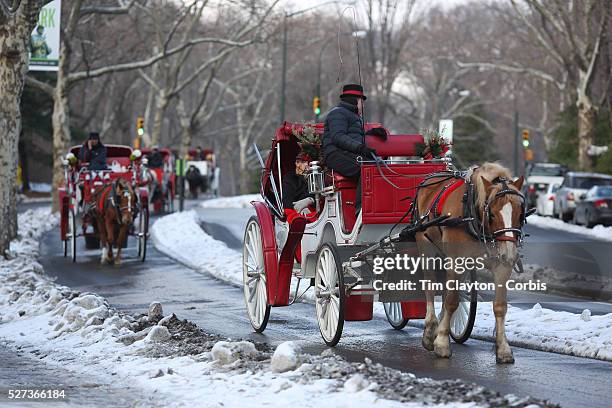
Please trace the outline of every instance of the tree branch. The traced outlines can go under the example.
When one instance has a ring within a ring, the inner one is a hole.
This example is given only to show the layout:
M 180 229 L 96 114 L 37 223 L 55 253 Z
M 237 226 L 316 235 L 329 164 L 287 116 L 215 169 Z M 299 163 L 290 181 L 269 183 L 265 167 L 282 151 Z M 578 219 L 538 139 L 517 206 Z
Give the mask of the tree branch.
M 123 14 L 129 11 L 129 10 L 134 4 L 136 0 L 131 0 L 127 3 L 122 0 L 118 0 L 119 6 L 103 6 L 97 5 L 85 7 L 82 7 L 80 11 L 80 16 L 85 16 L 89 14 L 95 14 L 114 15 Z
M 44 93 L 52 97 L 54 96 L 54 94 L 55 88 L 52 86 L 48 84 L 38 80 L 33 77 L 29 75 L 26 75 L 26 83 L 29 85 L 34 87 L 38 89 Z

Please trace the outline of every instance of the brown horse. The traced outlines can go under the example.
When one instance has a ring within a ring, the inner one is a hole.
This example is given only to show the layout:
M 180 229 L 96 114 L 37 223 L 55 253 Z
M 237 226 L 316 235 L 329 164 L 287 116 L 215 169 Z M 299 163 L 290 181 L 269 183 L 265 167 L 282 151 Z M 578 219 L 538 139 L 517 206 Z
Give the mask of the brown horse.
M 134 210 L 136 203 L 136 197 L 132 187 L 129 182 L 123 179 L 117 179 L 111 184 L 103 187 L 96 191 L 93 197 L 96 204 L 96 209 L 94 215 L 101 242 L 102 252 L 101 263 L 120 264 L 122 248 L 127 238 L 127 234 L 132 225 L 134 217 Z M 113 257 L 113 244 L 117 249 L 116 257 Z
M 524 196 L 520 192 L 524 177 L 512 181 L 509 170 L 496 163 L 485 163 L 479 167 L 472 167 L 462 179 L 441 175 L 426 179 L 417 192 L 415 213 L 420 217 L 442 214 L 472 220 L 462 226 L 432 227 L 416 235 L 419 252 L 427 256 L 441 256 L 455 259 L 459 257 L 484 257 L 487 269 L 492 272 L 496 289 L 493 305 L 496 332 L 496 362 L 501 363 L 514 363 L 513 354 L 505 334 L 505 317 L 507 310 L 507 292 L 506 283 L 518 258 L 518 246 L 522 239 L 522 230 L 526 215 Z M 439 323 L 434 310 L 434 292 L 426 289 L 427 309 L 422 343 L 424 347 L 440 357 L 448 358 L 451 354 L 449 335 L 451 318 L 459 304 L 458 292 L 447 288 L 442 310 L 442 316 Z M 461 275 L 454 270 L 446 269 L 446 281 L 459 280 Z M 434 270 L 424 270 L 425 279 L 434 280 Z

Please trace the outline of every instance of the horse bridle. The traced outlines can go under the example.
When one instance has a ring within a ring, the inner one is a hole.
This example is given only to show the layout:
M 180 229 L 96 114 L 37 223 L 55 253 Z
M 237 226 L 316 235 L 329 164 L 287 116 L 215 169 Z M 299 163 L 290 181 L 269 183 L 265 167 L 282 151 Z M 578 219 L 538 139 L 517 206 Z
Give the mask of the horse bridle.
M 134 212 L 133 211 L 132 200 L 132 195 L 127 188 L 123 191 L 123 196 L 128 198 L 128 202 L 126 206 L 118 207 L 116 203 L 117 193 L 117 189 L 119 178 L 113 182 L 112 189 L 112 194 L 110 198 L 110 203 L 115 209 L 117 213 L 117 222 L 121 225 L 123 224 L 121 219 L 121 215 L 124 210 L 126 210 L 130 213 Z
M 522 229 L 526 221 L 527 212 L 526 209 L 526 201 L 524 195 L 519 191 L 508 186 L 508 180 L 503 177 L 498 177 L 491 182 L 494 184 L 502 183 L 502 189 L 499 191 L 492 197 L 487 198 L 484 206 L 482 224 L 482 239 L 490 242 L 499 241 L 509 241 L 522 243 L 524 235 Z M 494 231 L 490 234 L 486 234 L 485 229 L 485 225 L 490 225 L 492 219 L 491 206 L 495 201 L 507 195 L 515 195 L 520 197 L 521 206 L 520 225 L 518 228 L 514 227 L 502 228 Z M 513 234 L 511 236 L 504 235 L 509 232 Z

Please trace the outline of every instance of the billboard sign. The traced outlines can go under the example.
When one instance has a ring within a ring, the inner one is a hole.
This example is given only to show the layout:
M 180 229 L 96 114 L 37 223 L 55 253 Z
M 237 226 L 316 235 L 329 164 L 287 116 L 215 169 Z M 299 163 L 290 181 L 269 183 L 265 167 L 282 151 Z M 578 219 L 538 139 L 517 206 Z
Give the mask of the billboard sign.
M 30 60 L 29 69 L 40 71 L 58 71 L 60 44 L 61 0 L 53 0 L 42 8 L 40 12 L 38 22 L 31 35 L 28 46 L 30 53 Z

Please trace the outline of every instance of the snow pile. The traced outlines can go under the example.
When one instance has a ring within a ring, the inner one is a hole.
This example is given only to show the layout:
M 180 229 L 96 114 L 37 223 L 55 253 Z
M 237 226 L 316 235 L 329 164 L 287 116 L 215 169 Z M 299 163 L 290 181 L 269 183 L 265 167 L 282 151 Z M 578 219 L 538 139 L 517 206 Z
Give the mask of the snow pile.
M 542 308 L 526 310 L 509 305 L 508 310 L 506 328 L 508 339 L 512 345 L 546 351 L 612 361 L 612 313 L 599 316 L 590 316 L 590 320 L 579 314 L 560 312 Z M 228 248 L 225 244 L 212 238 L 201 229 L 193 212 L 171 214 L 157 221 L 152 230 L 155 244 L 160 250 L 193 268 L 208 273 L 234 285 L 242 286 L 242 277 L 241 254 Z M 494 340 L 493 334 L 495 321 L 491 303 L 480 302 L 478 306 L 478 312 L 472 337 L 490 341 Z M 386 318 L 381 303 L 375 303 L 375 316 Z M 312 301 L 313 292 L 309 291 L 303 299 Z M 422 320 L 411 321 L 411 325 L 422 327 Z
M 154 223 L 151 229 L 151 235 L 153 242 L 157 249 L 186 265 L 194 269 L 210 273 L 226 281 L 236 284 L 241 284 L 242 280 L 241 254 L 229 248 L 224 243 L 214 239 L 204 232 L 198 224 L 196 212 L 192 210 L 185 212 L 179 212 L 161 218 Z
M 597 225 L 590 229 L 583 226 L 566 223 L 561 220 L 553 218 L 533 215 L 528 218 L 528 224 L 535 225 L 533 226 L 549 229 L 558 229 L 573 233 L 587 235 L 594 238 L 603 240 L 612 241 L 612 227 L 608 227 L 601 225 Z
M 297 368 L 300 362 L 300 347 L 294 342 L 284 342 L 277 347 L 271 359 L 271 369 L 275 372 L 283 372 L 293 370 Z
M 247 194 L 249 195 L 244 195 L 228 197 L 223 197 L 204 201 L 200 205 L 204 208 L 251 208 L 251 201 L 263 201 L 261 194 Z
M 34 192 L 45 193 L 50 193 L 52 190 L 52 185 L 49 183 L 35 183 L 31 182 L 30 181 L 29 186 L 30 191 Z

